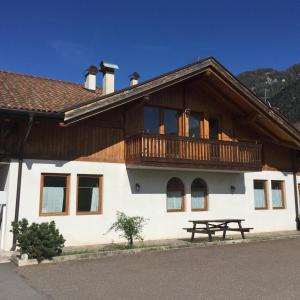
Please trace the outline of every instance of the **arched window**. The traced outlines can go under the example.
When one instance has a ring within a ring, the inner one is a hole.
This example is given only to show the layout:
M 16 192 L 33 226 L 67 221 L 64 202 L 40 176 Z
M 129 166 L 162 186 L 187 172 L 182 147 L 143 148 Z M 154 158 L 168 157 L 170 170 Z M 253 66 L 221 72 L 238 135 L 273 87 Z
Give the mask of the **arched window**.
M 170 212 L 180 211 L 184 211 L 185 207 L 184 199 L 185 195 L 184 189 L 184 185 L 182 181 L 178 178 L 174 177 L 168 181 L 167 188 L 167 211 Z
M 197 178 L 192 182 L 191 189 L 191 197 L 192 201 L 191 205 L 192 211 L 200 211 L 207 210 L 208 208 L 208 199 L 207 186 L 204 180 L 200 179 L 201 178 Z

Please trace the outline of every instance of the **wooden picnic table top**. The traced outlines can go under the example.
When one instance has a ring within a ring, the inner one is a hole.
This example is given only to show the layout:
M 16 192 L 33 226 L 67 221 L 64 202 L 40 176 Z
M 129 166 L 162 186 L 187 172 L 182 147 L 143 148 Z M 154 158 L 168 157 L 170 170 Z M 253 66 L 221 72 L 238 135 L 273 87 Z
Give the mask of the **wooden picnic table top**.
M 189 220 L 189 222 L 200 224 L 213 223 L 219 223 L 232 222 L 236 222 L 245 221 L 245 219 L 213 219 L 209 220 Z

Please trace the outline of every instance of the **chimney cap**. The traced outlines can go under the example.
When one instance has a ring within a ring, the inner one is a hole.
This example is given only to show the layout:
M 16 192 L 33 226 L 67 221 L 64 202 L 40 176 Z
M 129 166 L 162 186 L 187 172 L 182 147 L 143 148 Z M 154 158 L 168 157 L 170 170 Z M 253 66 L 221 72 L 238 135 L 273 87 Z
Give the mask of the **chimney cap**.
M 90 75 L 88 74 L 95 75 L 98 73 L 98 68 L 96 66 L 92 65 L 88 67 L 85 72 L 85 76 Z
M 133 72 L 130 76 L 129 74 L 129 79 L 132 80 L 139 80 L 140 76 L 141 75 L 137 72 Z
M 112 72 L 112 74 L 115 70 L 119 69 L 118 65 L 102 61 L 101 61 L 100 65 L 100 69 L 98 69 L 102 72 Z

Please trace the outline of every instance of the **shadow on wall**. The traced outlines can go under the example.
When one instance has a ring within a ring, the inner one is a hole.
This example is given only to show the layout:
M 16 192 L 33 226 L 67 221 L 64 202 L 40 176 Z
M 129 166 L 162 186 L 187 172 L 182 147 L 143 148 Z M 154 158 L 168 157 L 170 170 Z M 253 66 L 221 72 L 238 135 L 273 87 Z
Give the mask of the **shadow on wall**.
M 132 195 L 133 194 L 165 194 L 168 181 L 173 177 L 177 177 L 182 180 L 185 187 L 185 192 L 190 194 L 192 181 L 199 177 L 206 182 L 209 194 L 245 194 L 245 180 L 244 173 L 213 172 L 203 171 L 167 170 L 133 169 L 127 169 L 127 173 Z
M 69 161 L 51 161 L 51 162 L 47 160 L 43 160 L 48 163 L 46 164 L 51 164 L 55 166 L 56 167 L 62 167 Z M 37 162 L 31 159 L 26 159 L 25 163 L 29 171 L 30 170 L 31 170 L 33 166 L 33 164 L 37 164 L 35 163 Z M 43 161 L 42 159 L 41 161 Z

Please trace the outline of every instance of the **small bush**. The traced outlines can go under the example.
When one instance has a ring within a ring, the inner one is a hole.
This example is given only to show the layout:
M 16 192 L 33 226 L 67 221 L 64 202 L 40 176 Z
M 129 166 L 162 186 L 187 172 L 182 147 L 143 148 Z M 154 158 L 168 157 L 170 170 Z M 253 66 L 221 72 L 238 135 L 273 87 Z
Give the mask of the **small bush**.
M 143 228 L 146 222 L 146 218 L 139 216 L 130 217 L 125 214 L 126 213 L 121 212 L 117 212 L 117 221 L 113 223 L 109 230 L 109 231 L 113 230 L 117 232 L 121 232 L 119 236 L 126 238 L 128 242 L 128 245 L 131 249 L 133 246 L 133 242 L 135 239 L 138 240 L 143 240 L 142 235 Z
M 32 223 L 30 226 L 28 222 L 25 218 L 18 222 L 12 222 L 12 231 L 16 238 L 17 246 L 19 248 L 20 254 L 27 254 L 30 259 L 36 258 L 39 262 L 45 259 L 50 259 L 61 254 L 63 249 L 65 240 L 57 228 L 54 221 L 41 223 L 42 224 Z

